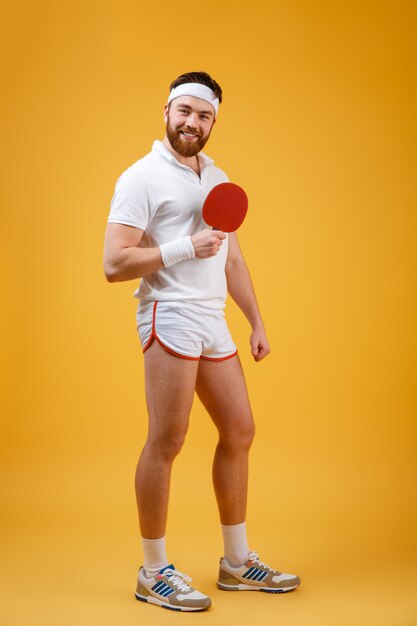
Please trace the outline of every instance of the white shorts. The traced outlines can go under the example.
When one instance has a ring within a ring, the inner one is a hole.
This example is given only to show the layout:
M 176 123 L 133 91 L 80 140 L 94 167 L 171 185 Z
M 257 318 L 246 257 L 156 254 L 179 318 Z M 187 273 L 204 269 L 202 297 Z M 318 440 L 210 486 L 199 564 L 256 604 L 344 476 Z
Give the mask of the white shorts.
M 231 358 L 238 353 L 227 326 L 223 310 L 216 310 L 207 308 L 202 305 L 188 302 L 140 301 L 136 314 L 137 328 L 144 353 L 155 340 L 168 352 L 178 357 L 193 360 L 205 359 L 215 361 L 220 361 Z

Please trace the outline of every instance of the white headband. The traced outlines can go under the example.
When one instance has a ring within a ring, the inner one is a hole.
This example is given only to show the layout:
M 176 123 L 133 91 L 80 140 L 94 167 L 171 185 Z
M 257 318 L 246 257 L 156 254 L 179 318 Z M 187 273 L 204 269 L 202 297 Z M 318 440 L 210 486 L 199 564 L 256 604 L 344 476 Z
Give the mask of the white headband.
M 178 86 L 171 90 L 170 94 L 168 98 L 168 103 L 174 99 L 180 96 L 187 95 L 196 97 L 204 100 L 208 102 L 213 106 L 216 116 L 218 112 L 219 103 L 219 99 L 215 95 L 213 91 L 208 87 L 199 83 L 186 83 Z

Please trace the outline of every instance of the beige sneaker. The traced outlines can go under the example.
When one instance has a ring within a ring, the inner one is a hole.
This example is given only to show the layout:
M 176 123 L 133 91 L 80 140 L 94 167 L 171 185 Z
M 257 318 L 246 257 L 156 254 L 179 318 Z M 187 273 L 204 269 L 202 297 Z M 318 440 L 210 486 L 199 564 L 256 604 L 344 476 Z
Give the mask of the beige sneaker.
M 292 574 L 282 573 L 274 570 L 262 562 L 256 552 L 251 552 L 242 566 L 236 567 L 232 567 L 226 559 L 222 557 L 220 561 L 219 575 L 217 586 L 223 590 L 237 591 L 241 590 L 256 591 L 260 591 L 272 593 L 282 593 L 296 589 L 301 583 L 301 579 Z
M 154 604 L 169 609 L 179 611 L 199 611 L 207 609 L 211 606 L 211 599 L 187 584 L 192 578 L 180 572 L 171 564 L 161 569 L 156 576 L 148 578 L 143 566 L 139 570 L 135 595 L 137 600 Z

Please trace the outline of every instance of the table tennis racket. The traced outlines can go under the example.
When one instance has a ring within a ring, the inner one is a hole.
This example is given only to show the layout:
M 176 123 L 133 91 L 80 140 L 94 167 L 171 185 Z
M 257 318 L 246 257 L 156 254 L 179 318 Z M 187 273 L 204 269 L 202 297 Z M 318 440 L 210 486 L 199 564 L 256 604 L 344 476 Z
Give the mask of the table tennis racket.
M 217 185 L 211 189 L 205 200 L 202 211 L 202 216 L 205 222 L 216 230 L 220 230 L 227 233 L 236 231 L 242 223 L 246 215 L 248 207 L 248 199 L 244 190 L 238 185 L 234 183 L 226 182 Z

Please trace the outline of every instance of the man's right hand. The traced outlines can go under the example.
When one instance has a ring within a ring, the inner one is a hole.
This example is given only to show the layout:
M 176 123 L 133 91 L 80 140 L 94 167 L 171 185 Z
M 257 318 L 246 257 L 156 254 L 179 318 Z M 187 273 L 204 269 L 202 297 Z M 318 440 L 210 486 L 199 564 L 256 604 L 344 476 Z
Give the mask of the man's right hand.
M 195 256 L 198 258 L 208 258 L 216 255 L 217 254 L 225 238 L 226 240 L 226 234 L 222 231 L 209 229 L 207 228 L 197 233 L 191 237 L 191 240 L 195 250 Z

